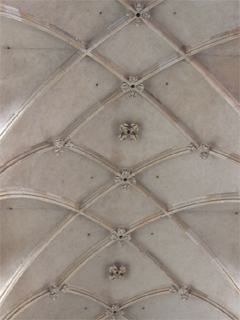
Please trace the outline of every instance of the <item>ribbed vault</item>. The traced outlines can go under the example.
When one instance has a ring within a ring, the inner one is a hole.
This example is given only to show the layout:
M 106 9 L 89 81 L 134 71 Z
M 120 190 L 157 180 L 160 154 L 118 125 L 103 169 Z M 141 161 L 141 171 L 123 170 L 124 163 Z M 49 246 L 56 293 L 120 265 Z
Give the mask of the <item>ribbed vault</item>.
M 239 135 L 239 1 L 174 1 L 170 0 L 140 1 L 115 0 L 81 1 L 1 0 L 1 30 L 2 82 L 0 192 L 2 239 L 1 319 L 185 319 L 207 320 L 238 319 L 240 286 L 239 281 Z M 108 270 L 111 265 L 123 265 L 127 268 L 124 280 L 108 278 Z

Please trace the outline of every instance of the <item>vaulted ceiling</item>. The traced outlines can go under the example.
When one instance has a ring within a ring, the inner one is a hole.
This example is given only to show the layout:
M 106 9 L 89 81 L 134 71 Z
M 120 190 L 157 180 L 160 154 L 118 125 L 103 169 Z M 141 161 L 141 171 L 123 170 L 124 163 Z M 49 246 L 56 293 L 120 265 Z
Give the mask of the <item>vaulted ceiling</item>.
M 0 124 L 1 160 L 0 168 L 1 242 L 1 319 L 99 319 L 116 319 L 209 320 L 238 319 L 240 284 L 239 261 L 239 166 L 240 162 L 239 117 L 240 110 L 239 93 L 239 0 L 207 1 L 165 0 L 145 1 L 109 0 L 1 0 L 1 120 Z

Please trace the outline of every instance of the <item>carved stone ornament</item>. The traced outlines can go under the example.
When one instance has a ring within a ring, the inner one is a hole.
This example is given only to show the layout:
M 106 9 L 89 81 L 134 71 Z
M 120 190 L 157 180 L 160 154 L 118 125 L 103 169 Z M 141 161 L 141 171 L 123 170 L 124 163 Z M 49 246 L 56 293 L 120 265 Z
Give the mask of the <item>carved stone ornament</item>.
M 171 293 L 177 293 L 178 292 L 178 288 L 176 286 L 172 285 L 169 291 Z
M 129 76 L 129 82 L 131 85 L 125 82 L 122 83 L 122 87 L 121 87 L 123 92 L 128 92 L 129 97 L 133 97 L 132 98 L 136 97 L 136 89 L 140 91 L 141 92 L 143 92 L 144 88 L 144 86 L 143 84 L 135 85 L 135 83 L 139 81 L 139 80 L 138 76 Z
M 121 185 L 121 188 L 124 189 L 129 189 L 129 188 L 130 185 L 134 185 L 136 182 L 135 176 L 128 170 L 123 170 L 121 173 L 121 175 L 116 175 L 115 179 L 115 183 Z
M 63 152 L 63 148 L 66 147 L 66 148 L 70 148 L 74 145 L 73 144 L 71 140 L 67 140 L 65 143 L 64 141 L 59 139 L 60 138 L 57 138 L 53 140 L 53 144 L 54 148 L 53 149 L 53 153 L 57 156 L 58 156 Z
M 109 279 L 112 280 L 118 279 L 123 280 L 125 277 L 126 267 L 122 265 L 121 266 L 113 265 L 109 267 L 109 271 L 108 276 L 109 274 Z
M 68 289 L 68 285 L 67 284 L 63 284 L 60 288 L 55 285 L 49 287 L 50 297 L 54 300 L 56 300 L 58 297 L 58 292 L 60 291 L 65 293 L 65 291 L 66 293 Z
M 188 299 L 190 290 L 189 287 L 185 286 L 179 289 L 179 290 L 181 297 L 181 298 L 183 301 L 187 301 Z
M 119 317 L 124 315 L 124 312 L 123 311 L 118 304 L 114 304 L 109 308 L 107 308 L 105 314 L 110 317 L 111 315 L 112 319 L 118 319 Z
M 138 136 L 137 133 L 139 129 L 139 128 L 138 124 L 133 124 L 135 123 L 130 124 L 125 123 L 121 124 L 119 129 L 120 131 L 119 139 L 122 141 L 127 140 L 128 136 L 132 142 L 133 141 L 137 140 Z
M 188 146 L 188 150 L 191 152 L 193 152 L 197 151 L 198 147 L 192 143 L 191 142 Z
M 209 154 L 210 146 L 207 144 L 202 144 L 200 147 L 201 152 L 200 153 L 200 158 L 204 160 L 206 160 L 208 158 Z
M 134 10 L 135 8 L 136 12 L 135 14 L 131 11 L 129 9 L 126 13 L 126 16 L 128 20 L 133 19 L 135 15 L 134 24 L 138 27 L 141 26 L 143 22 L 141 18 L 146 19 L 144 20 L 149 20 L 150 18 L 150 12 L 148 11 L 146 11 L 142 13 L 143 9 L 144 9 L 144 5 L 142 3 L 138 3 L 134 5 Z
M 131 240 L 131 234 L 126 233 L 126 230 L 122 228 L 118 228 L 117 231 L 111 234 L 111 240 L 117 241 L 117 243 L 119 246 L 123 246 L 124 245 L 124 241 L 127 242 Z

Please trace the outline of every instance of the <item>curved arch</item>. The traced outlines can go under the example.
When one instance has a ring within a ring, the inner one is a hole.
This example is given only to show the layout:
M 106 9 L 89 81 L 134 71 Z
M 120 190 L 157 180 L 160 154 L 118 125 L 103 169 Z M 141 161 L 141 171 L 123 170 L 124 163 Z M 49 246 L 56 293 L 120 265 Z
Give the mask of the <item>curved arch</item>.
M 109 307 L 109 304 L 108 304 L 99 298 L 94 294 L 90 292 L 77 287 L 76 286 L 68 285 L 67 293 L 73 294 L 75 295 L 79 295 L 84 297 L 94 302 L 95 302 L 104 307 L 107 308 Z
M 190 288 L 190 290 L 189 295 L 202 301 L 209 304 L 210 305 L 219 311 L 220 311 L 226 315 L 226 316 L 232 320 L 238 320 L 237 316 L 232 313 L 231 311 L 224 307 L 213 299 L 208 296 L 202 292 L 199 291 L 192 288 Z M 124 308 L 130 307 L 129 306 L 145 299 L 164 294 L 170 294 L 170 292 L 171 286 L 165 286 L 158 289 L 153 290 L 149 291 L 143 293 L 132 297 L 125 301 L 120 305 Z
M 169 160 L 182 155 L 187 154 L 192 154 L 191 149 L 190 151 L 190 146 L 185 146 L 183 147 L 179 147 L 161 152 L 160 154 L 155 155 L 150 158 L 145 160 L 140 163 L 139 163 L 133 167 L 133 171 L 135 175 L 140 173 L 164 161 Z M 213 147 L 213 148 L 210 149 L 209 153 L 212 155 L 217 157 L 221 159 L 230 161 L 238 165 L 240 165 L 240 156 L 236 154 L 228 152 L 224 150 Z
M 5 200 L 3 199 L 18 198 L 25 198 L 37 200 L 45 202 L 50 203 L 63 207 L 72 211 L 79 212 L 79 210 L 78 205 L 74 202 L 68 199 L 48 192 L 32 189 L 18 187 L 14 187 L 10 188 L 11 187 L 8 188 L 0 189 L 0 201 Z
M 135 175 L 140 173 L 144 171 L 157 164 L 170 159 L 186 154 L 191 153 L 188 146 L 183 146 L 185 147 L 180 147 L 164 151 L 159 154 L 155 155 L 154 156 L 150 158 L 145 160 L 138 164 L 133 167 L 133 171 Z
M 0 7 L 0 15 L 14 20 L 19 21 L 36 28 L 45 32 L 71 45 L 77 49 L 85 52 L 86 51 L 86 47 L 77 39 L 65 31 L 49 23 L 35 17 L 29 14 L 19 10 L 16 8 L 1 4 Z
M 20 154 L 9 160 L 8 160 L 0 166 L 0 177 L 7 172 L 23 162 L 24 161 L 37 154 L 40 154 L 45 153 L 53 149 L 54 149 L 53 143 L 51 142 L 43 142 L 32 147 Z M 68 147 L 64 147 L 64 149 L 68 149 L 89 159 L 107 169 L 111 172 L 115 174 L 119 174 L 119 170 L 117 166 L 106 158 L 94 151 L 86 147 L 78 146 L 72 143 L 72 146 Z
M 192 56 L 203 51 L 216 46 L 223 43 L 236 39 L 240 37 L 240 28 L 236 28 L 223 33 L 218 34 L 212 37 L 208 40 L 206 40 L 193 46 L 187 46 L 185 47 L 186 53 L 187 55 Z M 178 57 L 172 57 L 161 62 L 159 62 L 150 67 L 143 71 L 140 75 L 140 79 L 137 83 L 137 84 L 148 79 L 162 71 L 183 60 L 184 60 L 184 57 L 180 55 L 176 56 Z
M 18 165 L 24 161 L 28 159 L 32 156 L 36 154 L 39 154 L 47 152 L 53 149 L 54 148 L 52 143 L 50 142 L 45 142 L 38 144 L 30 148 L 24 152 L 7 161 L 0 166 L 0 177 L 5 173 L 11 169 Z
M 6 314 L 1 317 L 1 320 L 8 320 L 12 319 L 27 308 L 28 307 L 42 298 L 48 295 L 49 293 L 50 292 L 46 289 L 42 290 L 30 297 L 16 305 Z
M 196 198 L 179 203 L 168 206 L 168 214 L 172 215 L 171 214 L 179 212 L 193 208 L 208 205 L 222 203 L 239 203 L 240 201 L 240 193 L 232 192 L 234 193 L 226 193 L 209 195 Z
M 216 301 L 212 298 L 211 298 L 207 295 L 197 290 L 193 289 L 191 289 L 189 295 L 206 303 L 210 305 L 224 314 L 229 318 L 233 320 L 238 320 L 238 317 L 229 310 L 221 305 L 221 304 Z
M 119 174 L 119 168 L 113 163 L 101 155 L 94 151 L 84 146 L 84 147 L 73 144 L 71 147 L 69 147 L 70 150 L 76 153 L 84 156 L 98 164 L 115 174 Z
M 85 199 L 82 203 L 81 207 L 77 209 L 69 209 L 75 211 L 75 213 L 71 214 L 64 218 L 58 223 L 47 237 L 41 241 L 20 266 L 9 280 L 0 298 L 0 306 L 10 293 L 23 274 L 44 249 L 51 243 L 53 239 L 65 229 L 78 215 L 83 214 L 83 210 L 85 210 L 92 204 L 112 190 L 118 186 L 113 182 L 111 182 L 106 184 L 101 188 L 89 197 Z M 43 197 L 41 192 L 36 194 L 30 190 L 29 194 L 24 194 L 24 190 L 16 190 L 16 194 L 14 190 L 13 193 L 5 192 L 3 191 L 2 199 L 24 197 L 20 195 L 22 191 L 25 198 L 31 198 L 52 203 L 59 204 L 59 202 L 61 206 L 61 197 L 57 196 L 57 200 L 53 198 L 51 201 L 46 200 L 45 193 Z M 87 216 L 87 213 L 86 215 L 91 221 L 91 216 Z M 65 206 L 65 204 L 64 207 L 69 208 Z M 55 201 L 57 202 L 50 202 Z
M 113 243 L 116 241 L 111 239 L 108 235 L 108 237 L 104 239 L 98 243 L 93 247 L 87 251 L 84 255 L 79 258 L 69 267 L 65 271 L 60 277 L 58 281 L 57 280 L 58 286 L 60 286 L 69 281 L 80 269 L 82 267 L 88 263 L 91 260 L 99 253 L 108 247 Z
M 36 101 L 43 95 L 58 81 L 63 77 L 65 73 L 69 70 L 77 63 L 85 57 L 85 55 L 79 55 L 79 53 L 75 53 L 65 62 L 51 74 L 30 96 L 27 100 L 22 103 L 19 109 L 15 114 L 6 124 L 3 130 L 1 131 L 0 136 L 0 142 L 3 142 L 7 135 L 13 128 L 20 119 L 24 114 L 33 104 Z
M 50 294 L 48 289 L 44 289 L 40 291 L 31 296 L 25 300 L 14 306 L 13 306 L 11 310 L 0 319 L 2 320 L 8 320 L 13 319 L 23 311 L 39 300 L 45 297 Z M 65 294 L 69 293 L 69 294 L 82 296 L 83 297 L 87 299 L 97 303 L 102 306 L 106 308 L 110 306 L 107 303 L 103 301 L 94 294 L 88 291 L 73 286 L 69 286 L 67 292 L 63 294 Z
M 124 308 L 126 308 L 140 301 L 142 301 L 149 298 L 163 294 L 170 294 L 170 292 L 171 286 L 163 286 L 163 287 L 145 292 L 141 294 L 137 295 L 134 296 L 121 303 L 121 307 Z
M 143 256 L 147 258 L 151 261 L 161 270 L 162 270 L 165 275 L 178 287 L 182 286 L 181 285 L 181 283 L 171 271 L 157 258 L 147 250 L 138 242 L 135 240 L 131 239 L 131 240 L 127 242 L 128 244 L 140 252 Z

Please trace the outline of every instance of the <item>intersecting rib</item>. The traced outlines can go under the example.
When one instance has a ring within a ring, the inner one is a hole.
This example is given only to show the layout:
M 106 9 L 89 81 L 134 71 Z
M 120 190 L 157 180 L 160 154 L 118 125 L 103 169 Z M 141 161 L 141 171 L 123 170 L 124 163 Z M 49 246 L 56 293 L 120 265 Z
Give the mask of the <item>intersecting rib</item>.
M 10 293 L 23 274 L 27 269 L 39 255 L 52 241 L 58 235 L 78 216 L 86 209 L 92 204 L 112 190 L 118 186 L 114 182 L 110 182 L 103 186 L 89 197 L 85 199 L 82 203 L 81 207 L 77 209 L 75 208 L 68 208 L 76 213 L 71 214 L 64 218 L 58 223 L 47 237 L 41 241 L 25 260 L 19 267 L 14 274 L 10 279 L 7 284 L 0 298 L 0 306 Z M 2 198 L 11 198 L 11 192 L 10 194 L 3 191 Z M 55 201 L 61 204 L 63 198 L 59 197 Z M 37 198 L 41 201 L 41 197 L 44 198 L 44 194 Z M 45 193 L 45 199 L 47 197 L 47 193 Z M 19 192 L 16 190 L 17 193 L 21 193 L 21 189 Z M 53 200 L 49 199 L 52 201 L 47 201 L 53 203 Z M 28 198 L 29 196 L 24 195 Z
M 184 57 L 184 58 L 199 74 L 203 76 L 210 85 L 232 106 L 234 110 L 240 113 L 240 103 L 223 85 L 220 81 L 216 79 L 216 77 L 211 74 L 204 66 L 191 55 L 186 54 L 185 47 L 177 40 L 171 35 L 170 35 L 165 31 L 154 21 L 152 19 L 148 20 L 142 19 L 146 24 L 151 29 L 159 36 L 165 39 L 170 46 L 180 54 Z
M 53 147 L 52 143 L 48 142 L 44 142 L 34 146 L 22 153 L 7 161 L 0 166 L 0 177 L 9 170 L 13 168 L 31 157 L 36 154 L 39 154 L 47 152 L 52 149 L 53 149 Z
M 157 206 L 163 213 L 167 215 L 167 209 L 166 205 L 159 200 L 155 197 L 152 194 L 149 190 L 138 181 L 137 181 L 135 185 L 133 185 L 134 189 L 135 189 L 145 196 L 145 197 Z
M 60 286 L 69 281 L 78 271 L 98 254 L 111 245 L 115 240 L 111 240 L 110 236 L 108 236 L 108 237 L 99 242 L 93 247 L 84 254 L 78 259 L 69 267 L 64 272 L 59 278 L 57 282 L 58 286 Z
M 44 94 L 58 81 L 63 77 L 65 73 L 69 70 L 84 57 L 84 55 L 80 56 L 79 53 L 76 53 L 72 56 L 52 73 L 34 92 L 30 95 L 26 101 L 24 101 L 20 108 L 14 115 L 7 123 L 3 129 L 0 134 L 0 142 L 2 142 L 7 135 L 13 128 L 19 120 L 24 114 L 32 105 L 34 103 Z
M 146 170 L 155 165 L 167 160 L 186 154 L 190 153 L 188 145 L 184 147 L 181 147 L 173 149 L 170 149 L 154 156 L 150 158 L 145 160 L 138 164 L 133 167 L 133 171 L 135 175 L 140 173 Z
M 146 257 L 156 265 L 177 287 L 181 287 L 181 283 L 171 271 L 157 258 L 154 255 L 144 248 L 143 247 L 140 243 L 133 239 L 132 238 L 129 242 L 128 240 L 128 244 L 139 251 L 144 257 Z
M 82 127 L 88 122 L 95 116 L 105 109 L 109 104 L 119 98 L 124 94 L 121 89 L 121 87 L 105 97 L 102 101 L 88 110 L 83 114 L 74 122 L 61 134 L 60 139 L 65 141 L 70 138 Z
M 164 105 L 150 93 L 146 90 L 145 90 L 141 92 L 139 91 L 138 93 L 151 104 L 159 111 L 163 114 L 163 116 L 167 118 L 186 138 L 197 146 L 201 145 L 201 140 L 192 132 L 190 130 L 185 124 Z
M 240 293 L 240 288 L 235 280 L 231 275 L 229 271 L 226 267 L 224 267 L 222 263 L 221 263 L 213 252 L 201 238 L 191 229 L 189 225 L 179 217 L 173 214 L 171 217 L 171 219 L 185 234 L 190 240 L 194 242 L 194 243 L 203 253 L 207 258 L 217 266 L 219 270 L 224 277 L 231 285 L 236 291 L 239 295 Z

